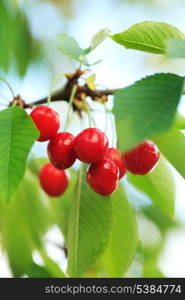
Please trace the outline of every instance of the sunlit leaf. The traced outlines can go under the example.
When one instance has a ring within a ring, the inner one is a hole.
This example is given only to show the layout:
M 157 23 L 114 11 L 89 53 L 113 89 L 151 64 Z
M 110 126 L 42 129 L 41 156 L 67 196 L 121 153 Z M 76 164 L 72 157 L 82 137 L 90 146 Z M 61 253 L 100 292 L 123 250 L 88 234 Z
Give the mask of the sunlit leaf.
M 147 194 L 158 207 L 165 213 L 171 216 L 175 215 L 174 214 L 174 204 L 176 195 L 174 178 L 173 177 L 170 169 L 163 157 L 161 157 L 159 162 L 155 169 L 148 174 L 144 176 L 139 176 L 133 175 L 130 173 L 128 174 L 128 178 L 130 182 L 134 185 L 141 191 Z
M 38 136 L 38 131 L 35 126 L 33 122 L 26 112 L 22 108 L 16 107 L 12 107 L 7 109 L 0 112 L 0 154 L 1 158 L 0 163 L 0 198 L 7 202 L 9 202 L 13 194 L 17 189 L 24 174 L 25 166 L 28 154 L 32 145 Z
M 86 59 L 85 56 L 98 47 L 105 39 L 108 35 L 110 31 L 109 29 L 103 29 L 98 32 L 98 33 L 94 35 L 91 41 L 90 46 L 86 49 L 82 49 L 74 38 L 71 37 L 66 34 L 58 34 L 58 46 L 62 53 L 68 57 L 68 58 L 73 59 L 82 63 L 87 66 L 93 65 L 98 63 L 101 61 L 98 61 L 92 64 L 89 64 Z
M 110 240 L 106 251 L 103 260 L 108 276 L 113 277 L 122 277 L 126 272 L 134 257 L 138 240 L 137 239 L 137 233 L 136 218 L 133 210 L 130 204 L 127 199 L 124 191 L 122 186 L 120 185 L 117 191 L 111 196 L 112 200 L 113 210 L 113 227 Z
M 149 260 L 149 261 L 146 262 L 143 267 L 143 277 L 146 278 L 164 278 L 165 276 L 161 271 L 157 265 L 157 262 L 155 263 Z
M 86 55 L 87 54 L 96 49 L 106 38 L 110 32 L 110 30 L 106 28 L 99 31 L 99 32 L 94 35 L 91 41 L 90 47 L 85 50 Z
M 171 130 L 166 133 L 156 137 L 153 139 L 158 146 L 160 150 L 164 155 L 167 159 L 181 175 L 185 178 L 185 158 L 184 160 L 185 154 L 185 135 L 179 130 L 175 128 L 172 128 Z
M 58 46 L 62 53 L 67 56 L 71 59 L 73 59 L 79 61 L 83 60 L 84 52 L 83 48 L 82 50 L 76 40 L 70 37 L 66 34 L 59 34 L 58 37 Z
M 181 113 L 177 112 L 175 118 L 175 122 L 174 120 L 175 127 L 179 128 L 177 129 L 181 129 L 185 130 L 185 118 Z
M 74 201 L 72 207 L 69 225 L 68 252 L 68 274 L 72 277 L 79 277 L 83 275 L 83 273 L 89 269 L 103 253 L 105 250 L 111 230 L 112 224 L 112 212 L 111 197 L 104 197 L 93 192 L 87 185 L 85 180 L 85 176 L 82 176 L 83 170 L 81 167 L 80 171 L 77 184 L 76 189 L 74 196 Z
M 28 270 L 27 269 L 26 275 L 30 278 L 51 278 L 53 277 L 49 270 L 44 266 L 41 266 L 33 262 Z
M 52 275 L 52 277 L 57 278 L 64 278 L 66 277 L 62 270 L 61 269 L 56 262 L 55 262 L 48 256 L 44 250 L 41 250 L 40 252 L 46 268 Z
M 148 205 L 142 208 L 142 210 L 146 217 L 156 224 L 162 234 L 164 235 L 171 229 L 176 226 L 177 226 L 177 222 L 175 218 L 173 218 L 162 211 L 159 206 L 152 204 L 153 205 Z
M 49 202 L 40 188 L 38 183 L 38 179 L 29 172 L 27 172 L 25 177 L 14 197 L 10 205 L 7 206 L 4 202 L 0 201 L 0 230 L 3 247 L 7 253 L 12 272 L 16 277 L 25 273 L 31 267 L 32 261 L 32 252 L 34 249 L 42 247 L 43 237 L 47 230 L 50 224 L 50 209 Z
M 12 65 L 17 67 L 18 72 L 22 76 L 24 75 L 30 62 L 37 58 L 40 53 L 39 44 L 38 40 L 37 43 L 33 37 L 30 30 L 27 18 L 23 12 L 18 7 L 10 1 L 0 1 L 0 45 L 1 49 L 0 62 L 0 67 L 7 72 Z
M 33 262 L 31 265 L 31 267 L 26 271 L 26 275 L 30 278 L 63 278 L 67 277 L 65 275 L 56 262 L 55 262 L 42 250 L 41 249 L 40 253 L 43 260 L 44 265 L 39 265 Z
M 77 174 L 76 170 L 70 169 L 68 170 L 67 170 L 69 177 L 69 184 L 67 189 L 64 194 L 59 197 L 55 198 L 50 198 L 50 202 L 52 207 L 52 211 L 51 213 L 54 220 L 59 226 L 65 239 L 65 245 L 66 247 L 67 239 L 68 225 L 69 219 L 69 215 L 73 198 L 75 186 L 76 186 Z M 43 157 L 41 158 L 34 158 L 29 162 L 28 167 L 29 165 L 29 169 L 37 178 L 41 168 L 47 163 L 48 163 L 48 159 Z
M 11 21 L 11 17 L 8 13 L 8 11 L 4 3 L 1 0 L 0 5 L 0 45 L 1 49 L 0 58 L 0 66 L 6 71 L 8 71 L 9 66 L 10 62 L 10 51 L 9 47 L 10 37 Z
M 96 78 L 95 74 L 94 74 L 90 75 L 90 76 L 86 78 L 86 82 L 88 86 L 91 90 L 95 90 L 96 89 L 96 85 L 95 82 Z
M 28 162 L 28 167 L 31 172 L 36 176 L 38 176 L 40 170 L 45 164 L 49 162 L 49 159 L 45 157 L 41 157 L 37 158 L 36 157 L 32 157 Z
M 72 202 L 74 195 L 74 191 L 76 183 L 77 177 L 77 172 L 73 170 L 70 170 L 70 178 L 69 185 L 66 191 L 62 196 L 57 199 L 53 199 L 55 202 L 57 210 L 57 216 L 58 224 L 64 236 L 66 245 L 67 247 L 67 237 L 69 221 L 69 216 L 71 208 Z
M 171 39 L 166 41 L 167 55 L 172 58 L 185 58 L 185 40 Z
M 33 39 L 28 25 L 28 20 L 27 22 L 26 16 L 18 11 L 14 18 L 12 22 L 12 28 L 11 33 L 12 35 L 11 50 L 13 53 L 16 64 L 20 75 L 23 76 L 25 73 L 27 69 L 29 64 L 32 60 L 32 59 L 37 57 L 39 52 L 40 52 L 38 47 L 35 46 L 37 45 Z
M 118 136 L 120 147 L 124 150 L 131 148 L 139 142 L 145 139 L 164 132 L 170 129 L 174 120 L 176 111 L 180 98 L 184 82 L 184 77 L 181 77 L 174 74 L 156 74 L 140 80 L 128 87 L 116 91 L 115 96 L 115 100 L 114 111 L 116 119 L 116 123 L 118 132 Z
M 125 31 L 111 36 L 114 41 L 122 45 L 128 49 L 133 49 L 148 52 L 156 54 L 162 54 L 166 52 L 165 41 L 171 39 L 176 39 L 185 40 L 185 35 L 181 32 L 175 27 L 166 23 L 150 21 L 145 21 L 134 25 L 130 27 Z

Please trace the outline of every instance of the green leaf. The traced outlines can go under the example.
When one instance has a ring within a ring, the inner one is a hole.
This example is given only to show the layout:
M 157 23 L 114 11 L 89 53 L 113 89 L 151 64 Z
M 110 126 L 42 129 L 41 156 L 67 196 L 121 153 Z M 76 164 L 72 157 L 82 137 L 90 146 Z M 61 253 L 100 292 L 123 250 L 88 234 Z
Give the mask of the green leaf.
M 115 99 L 114 112 L 116 118 L 119 142 L 122 149 L 126 150 L 132 147 L 142 140 L 167 131 L 172 125 L 175 115 L 177 106 L 179 102 L 184 82 L 184 77 L 181 77 L 174 74 L 161 74 L 163 73 L 150 76 L 147 77 L 138 81 L 132 85 L 123 89 L 117 90 L 115 94 Z
M 89 53 L 98 47 L 106 38 L 110 32 L 110 30 L 106 28 L 99 31 L 99 32 L 94 35 L 91 41 L 90 47 L 85 50 L 86 55 L 87 54 Z
M 32 252 L 34 249 L 42 247 L 43 238 L 50 224 L 50 205 L 49 200 L 41 190 L 37 178 L 33 176 L 30 172 L 26 172 L 25 177 L 22 182 L 12 201 L 8 206 L 2 201 L 0 201 L 0 228 L 3 248 L 5 249 L 8 256 L 10 266 L 13 273 L 16 277 L 23 275 L 31 267 L 32 261 Z
M 164 274 L 161 271 L 157 265 L 157 262 L 155 262 L 148 260 L 150 261 L 145 262 L 143 266 L 143 278 L 165 278 Z
M 66 34 L 58 34 L 58 46 L 60 50 L 63 54 L 67 56 L 71 59 L 73 59 L 79 61 L 83 61 L 84 59 L 84 50 L 80 48 L 80 47 L 76 40 L 70 37 Z
M 69 226 L 68 251 L 68 274 L 72 277 L 79 277 L 83 275 L 96 261 L 103 253 L 108 242 L 112 225 L 112 212 L 111 197 L 104 197 L 94 192 L 88 187 L 86 183 L 85 176 L 83 176 L 83 169 L 82 166 L 79 173 L 78 182 L 76 188 L 75 195 L 70 217 Z
M 46 269 L 50 272 L 48 273 L 52 274 L 52 277 L 57 278 L 63 278 L 67 277 L 65 275 L 56 262 L 55 262 L 46 254 L 44 250 L 41 250 L 40 253 L 44 262 Z
M 67 235 L 68 229 L 69 215 L 73 198 L 74 190 L 74 189 L 76 185 L 77 176 L 77 172 L 75 170 L 71 169 L 69 171 L 68 169 L 69 177 L 70 179 L 68 188 L 62 196 L 55 198 L 50 198 L 51 202 L 53 218 L 54 218 L 54 222 L 58 224 L 60 228 L 65 239 L 65 243 L 67 243 Z M 30 160 L 28 164 L 29 170 L 36 176 L 38 176 L 38 174 L 43 165 L 49 162 L 47 158 L 35 158 L 31 160 Z
M 164 134 L 153 138 L 154 141 L 158 146 L 160 150 L 165 156 L 167 159 L 181 175 L 185 178 L 185 136 L 182 132 L 175 128 L 172 128 L 171 130 Z
M 38 46 L 39 42 L 34 40 L 31 34 L 27 18 L 26 17 L 22 10 L 21 10 L 10 1 L 4 1 L 0 1 L 0 42 L 1 50 L 0 61 L 0 65 L 6 73 L 12 65 L 15 66 L 16 64 L 18 72 L 21 76 L 25 74 L 27 68 L 30 61 L 34 59 L 38 58 L 38 54 L 40 54 L 40 50 Z
M 185 58 L 185 40 L 171 39 L 169 40 L 167 40 L 166 43 L 167 53 L 168 57 L 175 58 Z
M 45 266 L 41 266 L 33 262 L 30 268 L 26 273 L 26 275 L 30 278 L 51 278 L 53 277 L 51 273 L 47 269 Z
M 96 76 L 97 75 L 94 74 L 90 75 L 90 76 L 86 78 L 86 83 L 88 87 L 92 90 L 95 90 L 96 88 L 95 79 L 96 81 Z
M 166 52 L 166 48 L 165 41 L 171 39 L 176 39 L 185 40 L 185 35 L 181 32 L 175 27 L 166 23 L 150 21 L 145 21 L 140 23 L 139 23 L 132 26 L 125 31 L 121 33 L 110 36 L 114 41 L 128 49 L 133 49 L 147 52 L 157 54 L 162 54 Z
M 26 112 L 22 108 L 16 107 L 12 107 L 7 109 L 0 112 L 0 154 L 1 158 L 0 163 L 0 196 L 4 201 L 9 202 L 13 194 L 18 187 L 23 176 L 26 162 L 29 151 L 32 145 L 38 136 L 38 131 L 35 126 L 33 122 Z
M 179 129 L 185 129 L 185 118 L 182 114 L 177 111 L 175 118 L 175 122 L 174 123 L 175 127 L 177 127 Z
M 12 22 L 12 26 L 11 31 L 12 41 L 11 50 L 13 53 L 18 69 L 20 75 L 23 76 L 25 73 L 31 60 L 34 58 L 38 57 L 39 49 L 36 43 L 34 42 L 29 29 L 28 21 L 25 15 L 19 11 L 15 14 L 14 20 L 13 18 Z
M 39 173 L 41 168 L 46 164 L 48 163 L 48 158 L 44 157 L 38 157 L 40 158 L 32 157 L 28 162 L 28 166 L 27 164 L 28 169 L 32 172 L 33 175 L 38 176 Z
M 51 205 L 49 198 L 42 190 L 39 183 L 38 177 L 34 177 L 27 169 L 24 179 L 15 195 L 15 197 L 13 200 L 12 207 L 14 204 L 17 208 L 17 212 L 19 209 L 24 215 L 25 222 L 28 227 L 30 231 L 30 238 L 31 236 L 34 243 L 38 247 L 42 245 L 43 236 L 46 232 L 48 228 L 52 223 Z
M 146 217 L 156 224 L 162 234 L 162 235 L 166 235 L 167 232 L 172 229 L 172 228 L 177 226 L 177 221 L 173 218 L 165 213 L 157 206 L 153 204 L 152 205 L 148 205 L 144 207 L 142 207 L 142 211 Z
M 65 275 L 56 262 L 51 259 L 46 253 L 44 250 L 40 250 L 40 254 L 43 260 L 44 264 L 43 266 L 37 264 L 33 262 L 30 268 L 30 269 L 27 270 L 26 275 L 28 275 L 29 278 L 63 278 L 67 277 Z
M 166 214 L 170 216 L 174 216 L 174 204 L 176 195 L 174 178 L 173 177 L 170 169 L 163 157 L 160 157 L 160 160 L 158 164 L 155 169 L 148 174 L 144 176 L 140 176 L 132 175 L 130 172 L 128 175 L 128 180 L 141 191 L 148 195 L 156 205 L 157 206 Z
M 69 217 L 71 209 L 72 202 L 74 194 L 74 190 L 76 185 L 77 177 L 77 172 L 73 170 L 70 170 L 70 180 L 69 185 L 66 191 L 62 196 L 57 199 L 53 199 L 51 200 L 55 201 L 57 212 L 56 210 L 57 216 L 58 224 L 63 234 L 65 239 L 66 246 L 67 248 L 67 237 L 69 221 Z
M 0 43 L 1 49 L 0 62 L 0 66 L 7 72 L 9 67 L 10 61 L 10 51 L 9 46 L 11 23 L 11 17 L 9 13 L 8 15 L 8 11 L 5 4 L 1 1 L 0 4 Z
M 137 233 L 136 218 L 133 210 L 130 204 L 127 199 L 123 188 L 120 184 L 116 192 L 111 196 L 112 200 L 113 208 L 113 227 L 110 240 L 106 251 L 103 260 L 107 272 L 109 277 L 122 277 L 125 273 L 130 265 L 134 257 L 137 245 Z
M 73 59 L 87 66 L 91 66 L 99 63 L 100 61 L 94 62 L 96 63 L 90 64 L 88 63 L 85 56 L 95 49 L 103 42 L 110 32 L 109 29 L 103 29 L 98 32 L 98 33 L 94 35 L 91 41 L 90 46 L 86 49 L 82 49 L 74 38 L 70 37 L 66 34 L 58 34 L 58 46 L 62 53 L 68 57 L 68 58 Z

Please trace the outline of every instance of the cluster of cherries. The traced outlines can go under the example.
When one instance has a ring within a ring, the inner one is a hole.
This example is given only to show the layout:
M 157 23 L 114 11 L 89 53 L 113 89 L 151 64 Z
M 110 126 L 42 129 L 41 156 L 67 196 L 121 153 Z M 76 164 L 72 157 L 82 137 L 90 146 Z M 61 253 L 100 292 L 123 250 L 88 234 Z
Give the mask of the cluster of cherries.
M 71 167 L 77 159 L 90 165 L 87 170 L 86 179 L 88 184 L 94 191 L 102 195 L 110 195 L 116 190 L 119 180 L 126 174 L 127 170 L 135 174 L 144 175 L 151 171 L 158 161 L 160 154 L 155 144 L 151 141 L 147 140 L 131 150 L 122 154 L 117 148 L 108 148 L 108 140 L 105 134 L 100 130 L 96 128 L 88 128 L 84 130 L 75 137 L 69 132 L 58 132 L 60 125 L 60 121 L 58 113 L 52 109 L 46 106 L 38 106 L 32 110 L 30 115 L 40 133 L 38 141 L 42 142 L 49 140 L 48 147 L 48 156 L 51 163 L 46 164 L 41 170 L 39 176 L 41 186 L 46 193 L 53 197 L 57 197 L 63 194 L 68 185 L 69 179 L 66 171 L 65 170 Z

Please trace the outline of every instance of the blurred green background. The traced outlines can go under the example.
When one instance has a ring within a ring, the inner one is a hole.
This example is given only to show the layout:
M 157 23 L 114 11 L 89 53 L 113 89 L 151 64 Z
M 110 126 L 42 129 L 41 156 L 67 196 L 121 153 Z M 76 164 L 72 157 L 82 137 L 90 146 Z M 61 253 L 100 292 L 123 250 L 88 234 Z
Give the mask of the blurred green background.
M 83 48 L 87 47 L 92 35 L 102 28 L 110 28 L 112 33 L 123 31 L 132 24 L 145 20 L 163 21 L 176 26 L 185 33 L 184 13 L 185 9 L 185 1 L 181 0 L 77 0 L 53 0 L 49 1 L 35 0 L 0 0 L 0 76 L 6 78 L 17 92 L 28 102 L 34 101 L 48 94 L 50 83 L 55 75 L 74 71 L 78 65 L 61 54 L 57 47 L 56 34 L 61 33 L 67 33 L 75 38 Z M 49 275 L 51 268 L 56 275 L 58 271 L 55 265 L 51 267 L 46 253 L 63 268 L 67 266 L 64 252 L 61 248 L 63 244 L 63 237 L 60 231 L 60 226 L 56 226 L 52 214 L 54 205 L 60 206 L 62 215 L 62 206 L 65 205 L 65 200 L 61 199 L 56 203 L 49 200 L 39 189 L 35 172 L 40 164 L 41 160 L 35 159 L 35 169 L 28 170 L 25 178 L 24 185 L 32 185 L 32 192 L 26 193 L 22 185 L 18 192 L 18 206 L 14 207 L 9 211 L 4 208 L 1 209 L 0 217 L 3 245 L 8 251 L 11 263 L 17 271 L 16 276 L 21 274 L 20 264 L 24 267 L 31 259 L 30 254 L 30 248 L 35 250 L 35 245 L 39 245 L 40 239 L 44 234 L 45 253 L 34 252 L 31 273 L 41 271 L 38 266 L 43 260 L 47 262 Z M 145 195 L 139 194 L 125 181 L 129 198 L 136 208 L 141 242 L 137 252 L 136 258 L 128 272 L 128 276 L 138 277 L 143 276 L 185 277 L 185 204 L 184 181 L 173 170 L 177 188 L 176 219 L 170 219 L 156 208 Z M 103 59 L 101 63 L 93 67 L 93 71 L 96 75 L 98 84 L 103 87 L 114 88 L 123 87 L 146 75 L 158 72 L 172 72 L 184 76 L 185 64 L 184 60 L 169 60 L 165 57 L 125 50 L 108 39 L 89 56 L 91 62 Z M 8 265 L 6 254 L 0 253 L 0 277 L 13 276 Z M 2 110 L 11 98 L 6 88 L 0 83 L 0 107 Z M 39 157 L 46 156 L 46 145 L 37 144 L 33 147 L 32 156 Z M 66 104 L 57 103 L 53 105 L 60 113 L 63 119 L 66 109 Z M 22 238 L 25 242 L 21 252 L 17 241 Z M 185 115 L 185 104 L 183 100 L 179 109 Z M 55 88 L 63 84 L 64 79 L 62 76 Z M 100 122 L 100 115 L 95 116 Z M 18 221 L 16 230 L 13 226 Z M 75 130 L 73 124 L 71 130 Z

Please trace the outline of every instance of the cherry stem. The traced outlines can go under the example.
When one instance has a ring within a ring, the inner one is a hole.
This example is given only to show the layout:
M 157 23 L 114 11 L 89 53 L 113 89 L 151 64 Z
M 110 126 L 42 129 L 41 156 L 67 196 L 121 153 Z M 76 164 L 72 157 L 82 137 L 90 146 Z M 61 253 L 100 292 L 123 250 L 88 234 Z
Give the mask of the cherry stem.
M 83 163 L 81 163 L 78 173 L 77 184 L 77 196 L 76 194 L 77 198 L 77 202 L 81 201 L 80 200 L 81 190 L 82 183 L 83 173 Z
M 63 73 L 59 73 L 61 74 L 56 75 L 51 82 L 49 90 L 49 93 L 47 99 L 47 104 L 49 107 L 52 97 L 52 90 L 55 85 L 58 81 L 63 75 Z
M 95 118 L 93 116 L 93 111 L 90 106 L 86 100 L 86 99 L 85 97 L 84 101 L 86 105 L 85 108 L 87 109 L 85 110 L 87 114 L 89 122 L 89 127 L 92 127 L 92 123 L 95 128 L 97 127 L 96 125 Z
M 88 108 L 87 110 L 87 114 L 89 123 L 89 127 L 92 127 L 92 119 Z
M 90 109 L 90 107 L 86 100 L 84 100 L 86 105 L 85 106 L 85 110 L 87 114 L 89 123 L 89 127 L 92 127 L 92 122 L 95 126 L 95 122 L 94 119 L 92 115 L 92 113 Z
M 108 123 L 108 117 L 109 111 L 106 106 L 106 104 L 102 104 L 104 105 L 105 113 L 105 135 L 107 133 Z
M 81 162 L 80 167 L 78 171 L 76 186 L 75 190 L 76 194 L 75 197 L 76 195 L 76 201 L 77 213 L 77 217 L 79 217 L 79 212 L 80 202 L 81 190 L 82 186 L 83 172 L 83 162 L 82 164 Z
M 115 128 L 115 124 L 113 116 L 113 114 L 110 110 L 109 112 L 110 120 L 111 120 L 112 134 L 112 147 L 116 147 L 116 141 Z
M 72 89 L 69 101 L 69 104 L 67 112 L 66 120 L 64 128 L 64 132 L 65 131 L 68 125 L 70 117 L 70 112 L 73 100 L 77 90 L 77 85 L 74 85 Z
M 93 125 L 96 129 L 97 125 L 95 119 L 93 116 L 92 112 L 91 115 L 92 121 L 93 123 Z
M 13 98 L 15 98 L 15 94 L 11 86 L 7 80 L 2 77 L 0 77 L 0 80 L 6 84 L 9 89 L 11 93 Z
M 105 134 L 107 133 L 108 123 L 108 115 L 110 118 L 112 130 L 112 147 L 116 147 L 116 142 L 115 127 L 115 123 L 113 118 L 113 114 L 111 110 L 109 110 L 106 106 L 106 104 L 104 104 L 105 112 L 106 116 L 105 125 Z

